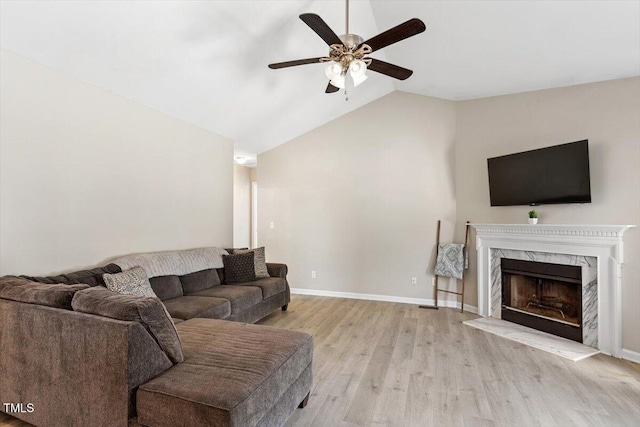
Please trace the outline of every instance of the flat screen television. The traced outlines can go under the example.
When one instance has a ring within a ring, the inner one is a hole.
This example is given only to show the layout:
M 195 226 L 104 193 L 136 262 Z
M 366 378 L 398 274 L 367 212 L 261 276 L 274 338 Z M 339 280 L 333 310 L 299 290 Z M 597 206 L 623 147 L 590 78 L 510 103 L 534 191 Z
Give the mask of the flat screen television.
M 589 159 L 588 140 L 575 142 L 487 159 L 491 206 L 534 205 L 546 204 L 591 203 Z

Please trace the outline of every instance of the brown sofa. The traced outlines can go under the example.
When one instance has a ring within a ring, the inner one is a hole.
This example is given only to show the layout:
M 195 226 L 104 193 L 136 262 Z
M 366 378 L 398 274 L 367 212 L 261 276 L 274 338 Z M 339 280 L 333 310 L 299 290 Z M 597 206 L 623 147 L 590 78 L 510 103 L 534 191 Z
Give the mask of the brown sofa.
M 195 272 L 180 276 L 151 278 L 152 285 L 174 319 L 184 355 L 184 361 L 173 365 L 144 322 L 126 321 L 73 311 L 70 300 L 87 286 L 100 286 L 103 272 L 118 272 L 120 268 L 113 264 L 102 268 L 53 277 L 0 277 L 0 371 L 4 373 L 0 386 L 0 397 L 3 402 L 32 404 L 35 411 L 10 414 L 38 426 L 115 426 L 120 425 L 173 426 L 273 426 L 283 424 L 297 406 L 306 404 L 312 384 L 313 337 L 305 333 L 232 321 L 252 322 L 289 303 L 289 288 L 286 282 L 286 265 L 269 264 L 270 277 L 249 284 L 223 285 L 224 269 Z

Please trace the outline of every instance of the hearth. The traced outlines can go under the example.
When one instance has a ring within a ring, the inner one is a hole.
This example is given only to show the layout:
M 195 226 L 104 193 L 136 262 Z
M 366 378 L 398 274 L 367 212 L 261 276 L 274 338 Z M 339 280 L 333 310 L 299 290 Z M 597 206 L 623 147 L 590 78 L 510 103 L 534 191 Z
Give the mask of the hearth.
M 580 266 L 555 264 L 551 263 L 501 258 L 502 282 L 502 292 L 501 319 L 516 323 L 576 341 L 583 343 L 582 318 L 582 270 Z

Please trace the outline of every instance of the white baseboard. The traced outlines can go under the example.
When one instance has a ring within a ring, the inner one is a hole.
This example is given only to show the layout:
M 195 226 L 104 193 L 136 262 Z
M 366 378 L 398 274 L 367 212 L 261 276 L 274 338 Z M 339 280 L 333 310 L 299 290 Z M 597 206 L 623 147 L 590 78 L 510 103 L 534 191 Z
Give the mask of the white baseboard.
M 372 294 L 318 290 L 314 290 L 302 288 L 291 288 L 291 294 L 308 295 L 341 298 L 378 301 L 402 303 L 417 305 L 434 305 L 434 300 L 430 299 L 414 298 Z M 460 308 L 460 303 L 455 301 L 439 300 L 438 304 L 440 307 L 449 308 Z M 465 311 L 477 314 L 477 307 L 466 304 L 464 305 Z
M 622 349 L 620 355 L 621 358 L 627 360 L 640 364 L 640 352 L 638 352 L 626 349 Z

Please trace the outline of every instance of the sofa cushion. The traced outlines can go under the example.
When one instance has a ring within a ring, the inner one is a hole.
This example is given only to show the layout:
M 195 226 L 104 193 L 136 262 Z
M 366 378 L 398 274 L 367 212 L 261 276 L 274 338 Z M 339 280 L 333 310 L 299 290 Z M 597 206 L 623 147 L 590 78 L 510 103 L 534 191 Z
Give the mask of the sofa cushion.
M 264 300 L 272 296 L 282 292 L 286 292 L 287 283 L 285 279 L 278 277 L 270 277 L 268 278 L 264 278 L 251 282 L 244 283 L 240 286 L 246 286 L 259 287 L 262 291 L 262 296 Z
M 254 252 L 248 252 L 241 254 L 236 254 L 223 256 L 223 261 L 225 273 L 225 283 L 240 283 L 253 281 L 256 280 L 254 262 Z
M 188 294 L 197 292 L 221 284 L 220 279 L 216 270 L 217 269 L 210 269 L 204 270 L 181 276 L 180 275 L 180 280 L 185 295 Z
M 122 271 L 116 264 L 109 264 L 103 267 L 100 267 L 89 270 L 83 270 L 58 276 L 40 277 L 20 276 L 30 280 L 41 283 L 58 284 L 86 284 L 90 286 L 105 286 L 103 275 L 105 273 L 118 273 Z
M 46 284 L 34 282 L 23 278 L 12 276 L 0 277 L 0 298 L 20 302 L 32 304 L 41 305 L 70 310 L 72 309 L 71 303 L 74 295 L 77 291 L 89 288 L 89 286 L 85 284 L 68 285 L 64 284 Z
M 234 251 L 234 254 L 238 254 L 250 252 L 254 252 L 254 268 L 256 279 L 262 278 L 266 278 L 270 277 L 266 264 L 265 253 L 265 246 L 253 249 L 246 249 L 248 250 L 241 249 Z
M 140 322 L 149 331 L 161 348 L 173 363 L 180 363 L 184 359 L 181 343 L 174 324 L 158 297 L 145 297 L 114 292 L 102 287 L 92 287 L 75 293 L 72 302 L 72 306 L 75 311 L 103 316 L 120 320 Z
M 66 274 L 67 279 L 69 284 L 85 283 L 91 286 L 105 286 L 103 275 L 104 273 L 108 273 L 112 274 L 121 272 L 122 271 L 116 264 L 109 264 L 103 267 L 100 267 L 89 270 L 84 270 Z
M 183 342 L 185 361 L 151 380 L 139 388 L 137 395 L 138 422 L 143 425 L 166 426 L 174 425 L 255 426 L 268 413 L 303 372 L 308 371 L 313 355 L 313 337 L 305 333 L 272 327 L 209 319 L 192 319 L 176 325 Z
M 243 285 L 221 285 L 192 294 L 194 297 L 210 297 L 223 298 L 230 301 L 231 309 L 231 314 L 235 314 L 243 311 L 259 303 L 263 300 L 262 291 L 259 287 Z M 182 318 L 184 317 L 176 316 Z
M 139 267 L 135 267 L 120 273 L 113 274 L 105 273 L 103 276 L 107 289 L 117 293 L 140 296 L 147 297 L 157 297 L 152 288 L 145 272 L 143 268 Z
M 222 298 L 190 296 L 184 296 L 178 298 L 162 301 L 172 317 L 185 320 L 198 317 L 205 318 L 209 318 L 222 319 L 228 317 L 231 313 L 231 303 L 226 299 Z
M 183 296 L 183 290 L 179 276 L 171 275 L 169 276 L 161 276 L 150 278 L 149 281 L 155 295 L 162 300 L 166 300 L 176 298 Z

